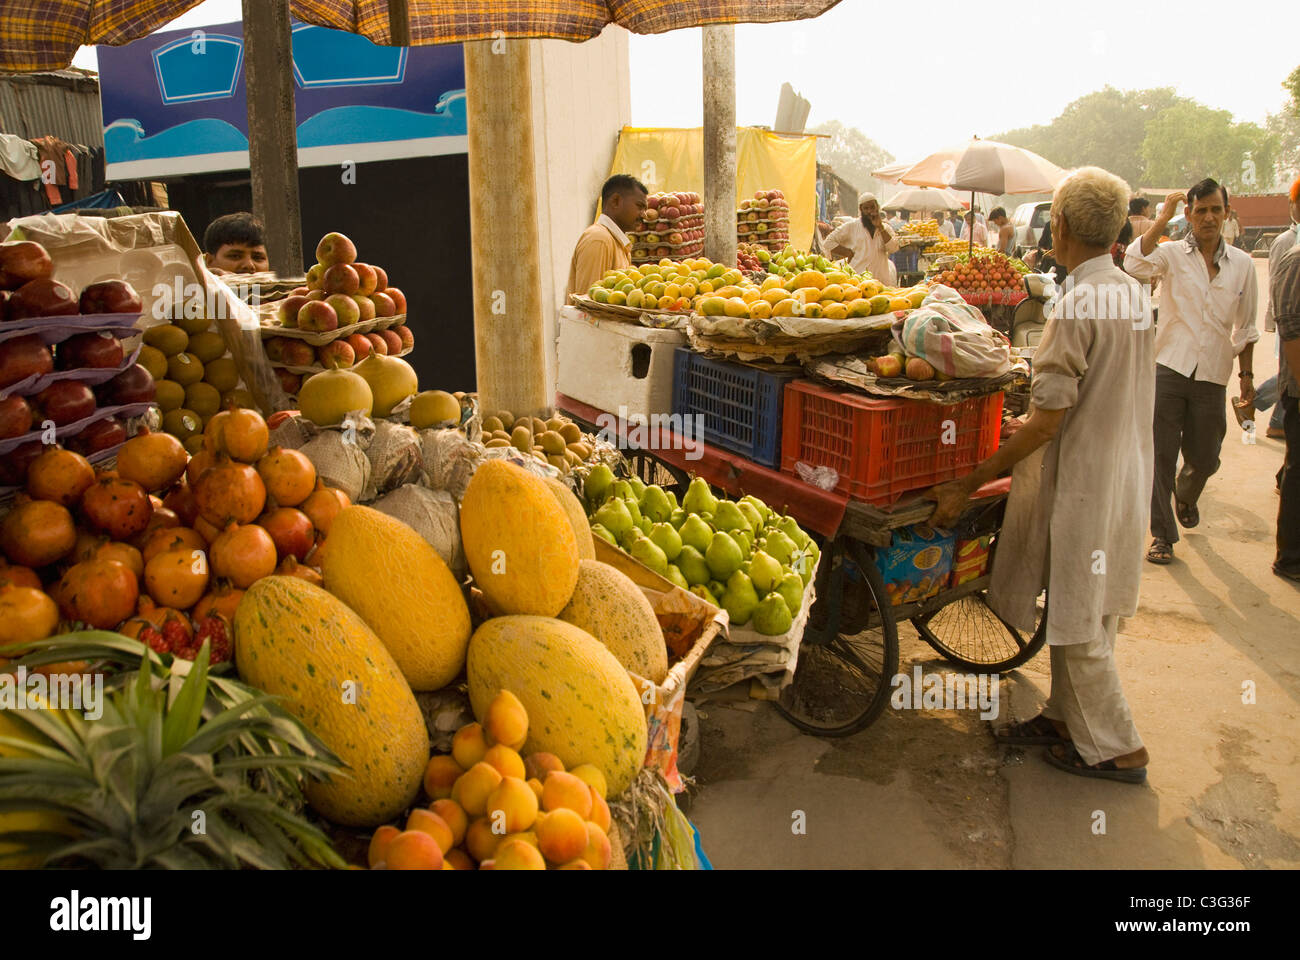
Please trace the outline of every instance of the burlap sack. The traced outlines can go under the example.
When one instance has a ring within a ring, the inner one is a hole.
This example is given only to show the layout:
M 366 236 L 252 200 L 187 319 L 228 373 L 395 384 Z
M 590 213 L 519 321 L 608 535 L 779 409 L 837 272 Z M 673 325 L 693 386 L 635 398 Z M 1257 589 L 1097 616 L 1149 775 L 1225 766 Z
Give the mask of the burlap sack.
M 427 484 L 431 489 L 448 491 L 459 503 L 474 471 L 485 455 L 485 449 L 481 444 L 472 442 L 458 430 L 430 428 L 420 432 L 422 460 Z
M 410 526 L 434 547 L 458 580 L 463 580 L 467 574 L 467 563 L 462 547 L 459 526 L 459 510 L 456 501 L 449 492 L 432 490 L 413 484 L 405 484 L 373 503 L 373 508 L 400 520 Z
M 369 480 L 371 469 L 370 462 L 352 434 L 346 440 L 344 433 L 338 430 L 323 430 L 320 434 L 303 445 L 300 450 L 315 466 L 319 478 L 328 486 L 342 490 L 354 503 L 358 502 Z
M 289 417 L 269 433 L 269 445 L 273 447 L 277 446 L 286 449 L 300 449 L 315 435 L 316 431 L 313 424 L 301 417 Z
M 367 502 L 405 484 L 417 481 L 421 475 L 422 463 L 420 440 L 415 430 L 408 426 L 380 419 L 375 425 L 375 431 L 365 452 L 370 464 L 370 475 L 361 496 L 362 502 Z

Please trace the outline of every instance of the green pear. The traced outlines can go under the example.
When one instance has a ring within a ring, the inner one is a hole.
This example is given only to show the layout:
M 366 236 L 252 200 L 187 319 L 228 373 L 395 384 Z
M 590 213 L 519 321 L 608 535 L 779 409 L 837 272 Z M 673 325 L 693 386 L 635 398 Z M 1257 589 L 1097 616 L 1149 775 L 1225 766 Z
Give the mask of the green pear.
M 636 501 L 631 499 L 627 499 L 622 501 L 631 517 L 634 525 L 639 526 L 643 516 Z
M 612 484 L 611 491 L 611 495 L 621 500 L 627 501 L 631 496 L 631 488 L 627 480 L 617 480 Z
M 700 477 L 696 477 L 691 481 L 681 506 L 689 513 L 701 514 L 706 512 L 712 514 L 717 506 L 717 499 L 712 493 L 706 481 Z
M 740 547 L 743 555 L 747 560 L 751 556 L 753 548 L 751 533 L 743 529 L 739 529 L 728 532 Z
M 748 522 L 751 528 L 756 531 L 760 529 L 763 525 L 763 518 L 761 513 L 750 503 L 742 499 L 736 503 L 737 507 Z
M 697 514 L 689 514 L 679 529 L 683 544 L 694 548 L 702 554 L 707 550 L 713 535 L 713 530 Z
M 627 481 L 634 498 L 639 502 L 643 497 L 646 490 L 646 485 L 638 477 L 632 477 Z
M 725 584 L 718 580 L 714 579 L 709 581 L 706 585 L 709 591 L 716 597 L 721 598 L 726 588 Z
M 810 539 L 806 533 L 800 528 L 794 518 L 788 516 L 781 518 L 776 527 L 786 534 L 796 546 L 801 547 L 805 546 Z
M 667 491 L 667 496 L 674 511 L 681 508 L 674 490 Z
M 666 522 L 659 522 L 653 524 L 647 535 L 664 553 L 668 561 L 675 561 L 682 549 L 682 541 L 678 531 Z
M 726 578 L 739 569 L 743 557 L 740 547 L 726 532 L 718 531 L 713 536 L 705 553 L 705 559 L 711 573 L 720 580 Z
M 684 510 L 679 507 L 675 507 L 672 512 L 668 521 L 674 528 L 679 530 L 688 516 Z
M 786 601 L 780 593 L 772 592 L 762 599 L 752 611 L 754 629 L 760 634 L 774 636 L 785 634 L 790 630 L 793 618 Z
M 801 577 L 796 572 L 789 572 L 784 575 L 775 592 L 779 594 L 785 601 L 792 616 L 797 616 L 802 604 L 802 598 L 805 585 Z
M 730 531 L 740 529 L 746 530 L 752 535 L 753 529 L 735 502 L 723 500 L 719 502 L 714 514 L 713 525 L 719 531 Z
M 796 549 L 794 542 L 782 531 L 778 529 L 770 531 L 765 538 L 763 549 L 781 565 L 786 566 L 790 564 Z
M 690 585 L 694 586 L 706 584 L 711 576 L 709 568 L 703 555 L 695 548 L 691 546 L 683 546 L 676 559 L 676 563 L 680 571 Z
M 764 596 L 776 588 L 782 580 L 784 573 L 781 563 L 763 550 L 759 550 L 753 555 L 749 575 L 760 597 Z
M 690 592 L 698 596 L 716 607 L 720 607 L 721 605 L 717 597 L 709 591 L 707 587 L 703 585 L 694 585 L 690 587 Z
M 614 546 L 618 545 L 617 540 L 611 532 L 606 527 L 599 523 L 592 523 L 591 528 L 592 535 L 603 539 Z
M 662 575 L 667 575 L 667 560 L 663 551 L 650 538 L 642 536 L 631 545 L 629 552 L 633 557 L 649 568 Z
M 670 563 L 667 568 L 667 578 L 677 586 L 683 589 L 689 589 L 690 585 L 686 580 L 684 576 L 676 565 Z
M 640 508 L 643 515 L 650 517 L 654 523 L 666 522 L 671 515 L 673 508 L 662 488 L 655 484 L 646 488 L 640 503 Z
M 747 495 L 742 497 L 740 503 L 748 503 L 757 511 L 761 518 L 761 523 L 754 526 L 766 525 L 772 516 L 772 511 L 762 500 L 752 495 Z
M 632 517 L 623 501 L 616 498 L 612 498 L 604 503 L 592 516 L 596 523 L 604 527 L 615 539 L 620 541 L 627 531 L 633 527 Z
M 594 507 L 604 502 L 614 481 L 614 477 L 610 468 L 606 464 L 600 463 L 591 469 L 584 483 L 583 491 L 587 502 Z
M 760 602 L 751 579 L 737 570 L 728 578 L 726 588 L 721 599 L 722 605 L 727 611 L 732 624 L 739 626 L 747 623 Z
M 809 556 L 806 553 L 799 556 L 792 565 L 793 570 L 800 578 L 806 587 L 812 577 L 814 565 Z
M 619 539 L 619 544 L 624 551 L 629 551 L 633 543 L 645 537 L 645 533 L 638 527 L 633 524 Z
M 648 536 L 654 525 L 650 518 L 643 516 L 636 525 L 642 532 Z

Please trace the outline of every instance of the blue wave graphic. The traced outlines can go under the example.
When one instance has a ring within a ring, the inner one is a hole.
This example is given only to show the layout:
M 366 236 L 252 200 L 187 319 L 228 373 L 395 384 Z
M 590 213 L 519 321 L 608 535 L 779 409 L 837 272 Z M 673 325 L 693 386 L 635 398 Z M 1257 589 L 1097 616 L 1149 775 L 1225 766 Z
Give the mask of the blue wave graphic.
M 316 87 L 353 86 L 402 83 L 404 79 L 408 52 L 407 48 L 378 46 L 361 35 L 305 24 L 293 26 L 292 57 L 295 79 L 299 86 L 306 88 Z
M 300 124 L 298 128 L 298 146 L 304 148 L 361 143 L 373 143 L 447 136 L 465 136 L 467 128 L 463 91 L 458 91 L 459 96 L 445 95 L 434 114 L 394 108 L 359 105 L 338 107 L 325 110 Z
M 216 153 L 249 150 L 248 140 L 241 131 L 226 121 L 213 118 L 201 118 L 172 127 L 153 136 L 145 136 L 143 127 L 138 120 L 130 119 L 118 120 L 106 127 L 104 136 L 106 152 L 113 163 L 141 160 L 191 156 L 198 154 Z

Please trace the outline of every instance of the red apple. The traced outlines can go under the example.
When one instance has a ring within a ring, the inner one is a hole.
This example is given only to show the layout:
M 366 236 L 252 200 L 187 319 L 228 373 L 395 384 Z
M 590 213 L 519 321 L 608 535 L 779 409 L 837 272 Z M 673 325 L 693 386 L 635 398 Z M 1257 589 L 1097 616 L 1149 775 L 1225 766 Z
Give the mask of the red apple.
M 383 291 L 394 303 L 397 314 L 405 314 L 407 311 L 407 302 L 405 297 L 400 289 L 393 287 L 388 287 Z
M 337 264 L 350 264 L 356 261 L 357 251 L 353 242 L 341 233 L 332 232 L 325 235 L 318 244 L 316 255 L 319 262 L 327 267 Z
M 352 265 L 359 278 L 359 286 L 356 293 L 367 296 L 377 289 L 378 276 L 374 267 L 364 263 L 356 263 Z M 341 293 L 350 291 L 337 291 Z
M 51 278 L 53 270 L 52 261 L 47 251 L 38 243 L 30 241 L 12 241 L 0 243 L 0 289 L 16 289 L 33 280 Z
M 120 405 L 151 402 L 155 399 L 156 387 L 154 379 L 147 369 L 137 363 L 99 387 L 100 398 L 107 405 Z
M 125 442 L 127 438 L 125 426 L 117 417 L 108 417 L 92 424 L 67 440 L 66 445 L 69 449 L 86 456 Z
M 0 458 L 0 485 L 19 486 L 25 484 L 28 467 L 45 449 L 44 444 L 38 438 L 22 444 L 9 453 Z
M 303 285 L 304 286 L 295 287 L 290 293 L 291 296 L 304 296 L 310 292 L 310 287 Z
M 372 349 L 372 345 L 369 339 L 365 335 L 359 334 L 353 334 L 346 337 L 346 341 L 353 349 L 356 362 L 365 359 L 370 353 Z
M 371 295 L 370 299 L 374 308 L 374 315 L 377 317 L 391 317 L 396 315 L 398 311 L 396 305 L 388 291 L 379 291 Z
M 347 263 L 337 263 L 328 267 L 322 276 L 321 287 L 328 294 L 339 294 L 352 295 L 358 292 L 360 284 L 359 275 L 355 268 Z
M 351 299 L 356 303 L 358 310 L 358 322 L 365 322 L 374 319 L 377 314 L 377 305 L 371 296 L 356 294 Z
M 312 289 L 305 296 L 306 301 L 322 301 L 325 299 L 326 295 L 322 289 Z
M 284 364 L 288 366 L 311 366 L 315 364 L 316 358 L 315 348 L 301 340 L 286 340 L 282 350 L 282 359 Z
M 106 332 L 90 332 L 75 335 L 59 344 L 56 348 L 55 364 L 58 370 L 117 368 L 122 364 L 124 357 L 123 345 L 115 336 Z
M 677 206 L 671 206 L 663 211 L 663 215 L 666 219 L 671 221 L 681 217 L 681 209 Z
M 308 293 L 303 294 L 293 294 L 281 301 L 277 309 L 277 317 L 281 325 L 285 327 L 296 327 L 298 314 L 301 309 L 309 300 Z
M 355 361 L 355 354 L 350 344 L 345 340 L 335 340 L 316 349 L 320 365 L 328 369 L 333 369 L 352 366 Z
M 282 390 L 287 394 L 292 395 L 296 395 L 301 385 L 301 376 L 283 368 L 276 368 L 275 372 L 280 384 Z
M 386 289 L 389 285 L 388 276 L 385 269 L 376 265 L 371 265 L 376 274 L 376 282 L 373 290 L 380 291 Z
M 83 289 L 79 299 L 79 311 L 84 315 L 107 313 L 140 313 L 143 309 L 141 299 L 133 287 L 124 280 L 112 279 L 92 283 Z
M 405 325 L 400 325 L 391 329 L 399 336 L 404 351 L 414 348 L 414 340 L 412 331 Z
M 401 338 L 394 330 L 387 330 L 379 331 L 380 336 L 383 338 L 388 348 L 387 355 L 396 355 L 402 352 L 403 346 Z
M 321 289 L 321 279 L 326 267 L 319 263 L 312 266 L 307 273 L 306 278 L 306 285 L 309 291 Z
M 360 319 L 360 309 L 355 299 L 349 295 L 338 293 L 327 297 L 324 303 L 333 309 L 337 318 L 337 326 L 342 327 L 357 323 Z
M 7 439 L 23 435 L 31 430 L 33 422 L 33 411 L 25 398 L 15 395 L 0 398 L 0 439 Z
M 652 210 L 658 207 L 661 199 L 656 195 L 652 195 L 647 198 L 647 208 Z
M 283 362 L 283 350 L 286 343 L 289 342 L 289 338 L 279 337 L 272 337 L 263 342 L 264 351 L 269 361 L 276 363 Z
M 333 306 L 321 300 L 312 300 L 303 305 L 298 316 L 298 327 L 305 330 L 323 332 L 334 330 L 339 326 L 339 319 Z
M 57 426 L 64 426 L 86 418 L 92 414 L 96 408 L 96 398 L 90 388 L 80 381 L 70 380 L 60 380 L 45 388 L 33 398 L 36 409 L 35 418 L 37 422 L 51 421 Z
M 52 372 L 54 368 L 51 352 L 39 335 L 32 334 L 0 342 L 0 388 L 8 387 L 35 374 L 42 375 Z
M 30 281 L 14 291 L 10 298 L 8 306 L 8 315 L 10 320 L 21 320 L 43 317 L 76 315 L 78 311 L 78 301 L 72 290 L 67 285 L 45 278 Z
M 374 353 L 381 355 L 387 355 L 389 351 L 387 341 L 378 333 L 371 333 L 364 335 L 371 343 Z

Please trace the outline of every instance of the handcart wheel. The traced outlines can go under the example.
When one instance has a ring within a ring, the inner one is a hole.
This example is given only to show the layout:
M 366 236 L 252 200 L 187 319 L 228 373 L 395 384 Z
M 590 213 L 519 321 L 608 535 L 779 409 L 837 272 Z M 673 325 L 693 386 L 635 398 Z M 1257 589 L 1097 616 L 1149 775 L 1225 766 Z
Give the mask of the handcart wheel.
M 657 484 L 666 489 L 679 486 L 684 489 L 690 482 L 689 476 L 679 469 L 659 459 L 649 452 L 629 449 L 622 451 L 634 475 L 647 485 Z
M 811 734 L 828 737 L 845 736 L 862 730 L 877 718 L 888 700 L 898 668 L 897 625 L 886 599 L 882 580 L 867 548 L 856 540 L 829 545 L 823 555 L 823 570 L 818 583 L 819 599 L 811 612 L 799 651 L 796 672 L 775 706 L 793 725 Z
M 1032 636 L 1027 639 L 1021 632 L 1004 621 L 989 607 L 986 590 L 962 597 L 934 612 L 911 621 L 921 637 L 938 652 L 955 665 L 976 671 L 1002 673 L 1018 667 L 1032 658 L 1043 646 L 1046 636 L 1046 608 L 1044 600 L 1040 602 L 1037 626 Z

